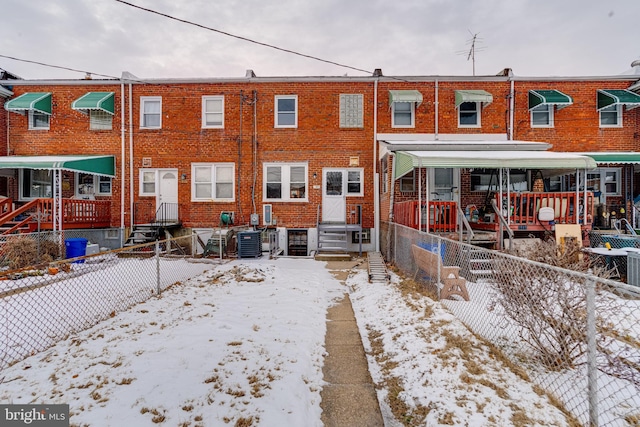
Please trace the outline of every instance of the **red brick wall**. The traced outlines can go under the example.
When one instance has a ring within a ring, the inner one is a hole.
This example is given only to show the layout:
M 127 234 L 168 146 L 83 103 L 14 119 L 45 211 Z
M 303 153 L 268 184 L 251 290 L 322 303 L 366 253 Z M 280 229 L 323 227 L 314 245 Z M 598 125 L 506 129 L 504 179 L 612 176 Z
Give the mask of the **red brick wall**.
M 543 81 L 523 82 L 517 81 L 515 85 L 515 105 L 514 140 L 545 141 L 553 144 L 552 151 L 575 152 L 612 151 L 639 151 L 640 140 L 637 135 L 638 121 L 638 115 L 637 110 L 623 111 L 623 128 L 600 128 L 597 107 L 597 89 L 626 89 L 630 86 L 630 81 L 585 81 L 547 82 Z M 556 89 L 572 97 L 573 104 L 562 109 L 554 111 L 554 128 L 531 128 L 528 106 L 528 90 Z
M 17 81 L 12 81 L 14 98 L 28 92 L 52 92 L 52 111 L 49 130 L 28 130 L 28 116 L 15 113 L 8 113 L 9 123 L 8 155 L 116 155 L 117 178 L 112 182 L 112 226 L 120 226 L 120 155 L 121 149 L 120 126 L 120 85 L 105 84 L 91 85 L 19 86 Z M 112 130 L 93 131 L 89 129 L 89 117 L 71 108 L 73 101 L 90 91 L 115 91 L 115 111 Z M 73 196 L 73 179 L 71 174 L 65 174 L 64 180 L 71 184 L 69 190 L 62 192 L 65 197 Z M 12 189 L 11 197 L 18 199 L 18 180 L 13 178 L 9 184 Z

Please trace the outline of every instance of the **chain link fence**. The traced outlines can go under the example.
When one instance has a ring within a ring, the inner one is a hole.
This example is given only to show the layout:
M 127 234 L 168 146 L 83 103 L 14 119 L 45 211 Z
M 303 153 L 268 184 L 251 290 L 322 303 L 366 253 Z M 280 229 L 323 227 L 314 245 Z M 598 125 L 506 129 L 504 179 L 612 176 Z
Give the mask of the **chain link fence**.
M 192 257 L 188 254 L 194 246 L 194 236 L 187 236 L 87 255 L 64 260 L 65 242 L 61 233 L 50 232 L 8 237 L 0 245 L 0 259 L 3 269 L 0 276 L 0 370 L 49 347 L 62 339 L 92 326 L 164 291 L 204 272 L 221 261 Z M 27 266 L 16 267 L 16 254 L 36 260 Z
M 511 255 L 458 242 L 395 224 L 383 223 L 381 230 L 381 247 L 386 260 L 401 270 L 405 275 L 423 283 L 442 303 L 474 332 L 493 345 L 515 371 L 538 385 L 580 424 L 598 426 L 640 426 L 640 287 Z M 595 265 L 599 261 L 592 253 L 576 254 L 582 262 L 594 262 L 594 271 L 607 273 L 606 258 L 604 267 Z M 422 250 L 431 252 L 425 256 L 432 264 L 425 264 Z M 524 247 L 522 254 L 531 249 Z

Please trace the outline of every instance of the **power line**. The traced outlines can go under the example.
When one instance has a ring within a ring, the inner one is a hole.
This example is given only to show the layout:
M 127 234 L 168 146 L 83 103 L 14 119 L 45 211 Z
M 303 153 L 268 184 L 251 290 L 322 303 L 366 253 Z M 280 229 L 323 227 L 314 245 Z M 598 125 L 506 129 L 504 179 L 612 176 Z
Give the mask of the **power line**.
M 151 13 L 176 21 L 211 31 L 234 38 L 287 53 L 326 63 L 353 70 L 369 74 L 373 74 L 372 71 L 359 68 L 324 59 L 311 55 L 305 54 L 292 50 L 280 47 L 248 38 L 210 27 L 163 13 L 147 8 L 142 7 L 122 0 L 114 0 L 117 2 Z
M 118 77 L 96 73 L 84 70 L 75 69 L 73 68 L 55 65 L 45 63 L 31 60 L 28 60 L 0 54 L 0 57 L 22 62 L 30 63 L 47 67 L 60 69 L 70 71 L 84 73 L 87 75 L 89 74 L 118 80 L 121 78 Z

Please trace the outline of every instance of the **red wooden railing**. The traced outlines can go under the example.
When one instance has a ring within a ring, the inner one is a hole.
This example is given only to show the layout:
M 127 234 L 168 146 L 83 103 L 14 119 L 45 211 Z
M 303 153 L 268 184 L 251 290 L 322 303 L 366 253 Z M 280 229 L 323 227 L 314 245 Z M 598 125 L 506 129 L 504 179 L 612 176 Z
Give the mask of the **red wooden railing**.
M 1 234 L 9 234 L 20 230 L 30 232 L 36 231 L 39 223 L 40 230 L 53 230 L 53 199 L 38 198 L 28 202 L 16 209 L 5 212 L 1 210 L 4 205 L 0 204 L 0 227 L 4 228 Z M 96 228 L 109 227 L 111 220 L 111 202 L 100 200 L 86 200 L 62 199 L 63 229 L 76 228 Z
M 406 201 L 395 204 L 394 209 L 394 222 L 403 225 L 416 229 L 426 230 L 427 218 L 427 212 L 429 212 L 428 218 L 429 227 L 429 231 L 436 232 L 455 232 L 457 224 L 457 203 L 452 201 L 431 201 L 428 203 L 429 209 L 426 209 L 428 202 L 422 202 L 422 227 L 419 226 L 419 201 Z
M 539 223 L 537 216 L 541 207 L 548 207 L 554 209 L 554 222 L 562 224 L 580 224 L 584 222 L 583 209 L 584 196 L 583 192 L 577 195 L 575 192 L 554 192 L 550 193 L 528 192 L 522 193 L 510 193 L 510 200 L 511 212 L 510 221 L 516 224 L 534 224 Z M 587 225 L 592 223 L 594 210 L 594 198 L 592 192 L 587 192 Z M 503 203 L 502 209 L 506 212 L 507 206 Z M 499 207 L 499 199 L 496 201 Z M 504 200 L 506 203 L 506 196 Z M 576 205 L 578 208 L 576 212 Z

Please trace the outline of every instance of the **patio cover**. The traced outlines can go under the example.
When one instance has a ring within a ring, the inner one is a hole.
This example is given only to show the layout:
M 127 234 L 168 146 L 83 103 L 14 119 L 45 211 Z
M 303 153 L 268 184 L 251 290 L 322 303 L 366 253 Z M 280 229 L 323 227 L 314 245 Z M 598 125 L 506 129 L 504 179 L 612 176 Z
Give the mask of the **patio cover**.
M 575 153 L 590 157 L 594 159 L 598 165 L 605 164 L 640 164 L 640 152 L 589 152 L 585 153 Z
M 80 155 L 62 155 L 58 156 L 0 156 L 0 169 L 34 169 L 63 170 L 86 173 L 111 177 L 115 177 L 115 157 L 111 155 L 82 156 Z
M 543 151 L 418 151 L 397 151 L 395 158 L 395 174 L 394 179 L 401 177 L 416 167 L 447 168 L 479 168 L 498 169 L 502 168 L 519 169 L 595 169 L 597 165 L 596 161 L 590 157 L 573 153 L 567 153 Z

